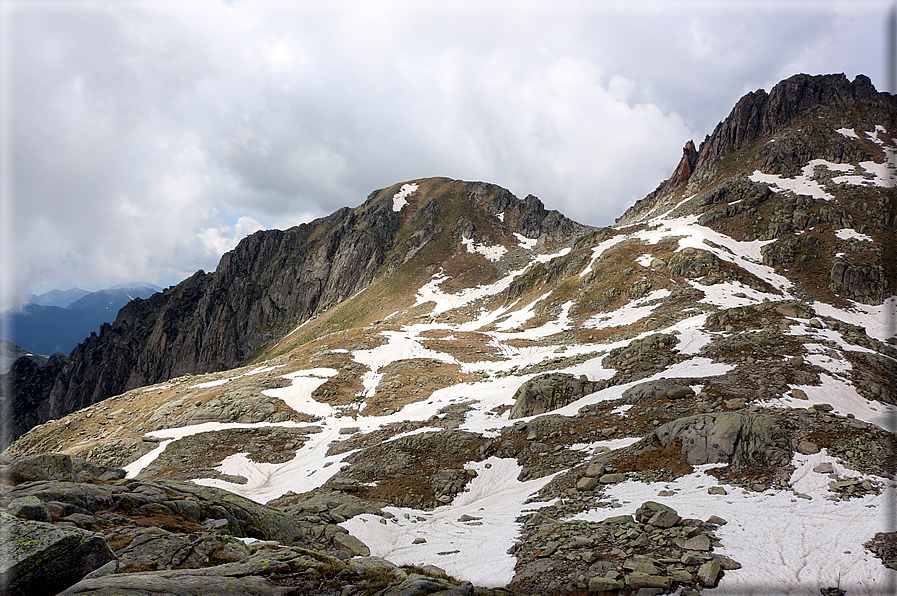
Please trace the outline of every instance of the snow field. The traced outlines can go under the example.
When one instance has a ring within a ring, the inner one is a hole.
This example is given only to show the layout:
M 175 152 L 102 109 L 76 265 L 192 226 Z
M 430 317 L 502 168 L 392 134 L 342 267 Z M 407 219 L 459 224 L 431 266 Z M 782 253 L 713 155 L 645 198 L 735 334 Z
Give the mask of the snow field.
M 606 380 L 616 371 L 602 367 L 601 358 L 611 350 L 658 331 L 678 334 L 677 352 L 692 357 L 650 377 L 590 394 L 552 413 L 570 417 L 586 406 L 619 398 L 632 386 L 657 379 L 718 376 L 736 368 L 697 356 L 716 334 L 702 330 L 708 315 L 699 312 L 665 329 L 646 331 L 636 337 L 602 345 L 567 345 L 562 353 L 556 345 L 508 346 L 509 339 L 542 339 L 571 328 L 571 301 L 561 305 L 555 316 L 537 328 L 514 332 L 536 316 L 536 308 L 551 297 L 548 292 L 526 305 L 518 302 L 492 310 L 482 309 L 476 319 L 462 324 L 422 323 L 382 332 L 387 343 L 372 349 L 350 351 L 353 360 L 367 367 L 359 399 L 373 396 L 387 366 L 404 359 L 425 358 L 459 366 L 463 373 L 487 372 L 489 379 L 445 387 L 386 416 L 346 416 L 338 409 L 313 399 L 311 393 L 338 372 L 324 367 L 285 374 L 292 386 L 264 391 L 295 410 L 323 418 L 291 461 L 280 464 L 255 463 L 243 452 L 226 457 L 216 469 L 223 473 L 246 477 L 245 485 L 207 478 L 194 480 L 198 484 L 219 487 L 263 503 L 292 491 L 300 493 L 318 488 L 340 471 L 351 452 L 326 457 L 327 446 L 348 437 L 339 430 L 354 427 L 366 434 L 398 421 L 428 421 L 444 406 L 466 404 L 471 408 L 459 428 L 493 438 L 514 422 L 493 410 L 511 404 L 518 387 L 538 374 L 498 376 L 548 359 L 597 353 L 592 359 L 557 371 Z M 744 569 L 728 572 L 722 584 L 711 594 L 732 594 L 782 585 L 798 594 L 815 594 L 820 585 L 836 585 L 838 572 L 849 594 L 875 594 L 896 576 L 862 548 L 862 543 L 887 525 L 882 521 L 887 500 L 895 496 L 891 486 L 881 495 L 840 502 L 826 501 L 828 477 L 812 472 L 812 467 L 829 457 L 824 454 L 794 457 L 793 490 L 812 496 L 808 501 L 786 490 L 751 493 L 727 485 L 728 495 L 708 495 L 705 489 L 718 483 L 703 468 L 674 482 L 646 484 L 631 481 L 605 488 L 607 496 L 619 499 L 625 508 L 591 511 L 575 518 L 596 520 L 633 511 L 645 500 L 659 500 L 675 508 L 681 516 L 706 518 L 713 513 L 730 520 L 716 532 L 724 544 L 721 552 L 744 564 Z M 517 482 L 520 468 L 514 459 L 491 459 L 466 465 L 479 474 L 452 503 L 429 512 L 388 506 L 393 520 L 365 514 L 340 524 L 368 545 L 373 553 L 397 563 L 433 563 L 458 577 L 488 587 L 504 586 L 513 576 L 514 557 L 505 553 L 519 534 L 517 519 L 525 510 L 550 504 L 522 504 L 551 478 Z M 762 242 L 739 242 L 697 224 L 696 216 L 667 220 L 654 229 L 618 235 L 593 247 L 590 264 L 579 275 L 584 277 L 604 252 L 631 237 L 655 244 L 668 237 L 678 238 L 678 250 L 689 247 L 707 250 L 757 276 L 779 290 L 782 295 L 759 292 L 737 282 L 692 286 L 704 292 L 704 304 L 727 308 L 790 298 L 791 283 L 761 263 Z M 871 351 L 845 342 L 839 333 L 795 321 L 789 333 L 818 336 L 819 342 L 806 344 L 808 361 L 829 371 L 819 386 L 793 386 L 805 392 L 809 400 L 798 400 L 791 393 L 759 405 L 808 408 L 816 403 L 830 403 L 838 413 L 881 425 L 897 416 L 897 408 L 866 400 L 844 378 L 851 364 L 822 343 L 832 339 L 840 350 Z M 420 334 L 433 330 L 481 331 L 505 359 L 462 364 L 448 354 L 423 346 Z M 433 316 L 504 292 L 526 267 L 488 285 L 447 294 L 439 287 L 447 278 L 442 272 L 418 290 L 416 304 L 433 302 Z M 817 313 L 865 326 L 871 336 L 883 339 L 893 336 L 897 297 L 876 308 L 858 304 L 844 311 L 822 303 L 813 304 Z M 661 288 L 616 310 L 591 317 L 584 326 L 595 328 L 629 325 L 650 315 L 671 292 Z M 158 447 L 126 468 L 132 478 L 176 440 L 202 431 L 268 426 L 309 427 L 293 423 L 211 424 L 148 433 L 163 440 Z M 599 447 L 622 448 L 643 438 L 631 437 L 572 446 L 586 457 Z M 489 256 L 492 249 L 464 239 L 467 250 Z M 869 240 L 856 231 L 838 230 L 841 239 Z M 570 253 L 566 250 L 532 258 L 542 262 Z M 537 241 L 517 235 L 521 248 L 532 249 Z M 428 426 L 389 439 L 441 429 Z M 835 462 L 835 471 L 844 476 L 857 475 Z M 653 258 L 645 253 L 636 262 L 648 268 Z M 657 498 L 658 490 L 676 490 L 674 497 Z M 626 416 L 627 405 L 612 410 L 611 415 Z M 230 379 L 193 386 L 211 387 Z M 462 514 L 479 518 L 461 522 Z M 259 367 L 247 375 L 272 369 Z
M 806 395 L 808 400 L 801 400 L 791 395 L 769 400 L 752 402 L 764 407 L 810 408 L 815 404 L 829 404 L 834 408 L 833 412 L 840 416 L 852 415 L 857 419 L 873 424 L 895 433 L 894 423 L 897 418 L 897 406 L 869 400 L 858 394 L 853 384 L 833 376 L 825 374 L 820 374 L 821 385 L 802 385 L 792 386 L 792 389 L 801 389 Z
M 339 524 L 370 547 L 372 555 L 385 558 L 396 564 L 435 564 L 450 574 L 484 587 L 502 587 L 513 579 L 516 559 L 507 552 L 519 534 L 520 526 L 515 520 L 525 512 L 551 505 L 554 501 L 524 504 L 526 500 L 551 480 L 554 475 L 523 482 L 516 480 L 522 469 L 513 459 L 491 457 L 481 462 L 471 462 L 464 467 L 475 470 L 478 475 L 469 483 L 466 491 L 457 495 L 451 503 L 430 511 L 391 507 L 383 509 L 396 517 L 381 523 L 382 517 L 364 513 Z M 413 545 L 415 538 L 423 538 L 425 542 Z M 463 515 L 478 519 L 460 521 Z
M 845 468 L 823 451 L 812 456 L 795 455 L 792 462 L 795 467 L 790 482 L 795 492 L 768 490 L 758 493 L 722 483 L 728 495 L 710 495 L 706 489 L 721 484 L 706 471 L 721 464 L 696 465 L 695 472 L 671 482 L 644 483 L 631 481 L 605 487 L 605 498 L 617 498 L 623 507 L 611 509 L 596 509 L 575 515 L 570 519 L 599 521 L 622 514 L 632 514 L 645 501 L 656 501 L 672 507 L 683 518 L 707 519 L 712 514 L 728 521 L 715 531 L 723 546 L 715 550 L 741 563 L 742 569 L 728 571 L 718 587 L 706 593 L 723 596 L 761 593 L 818 596 L 820 587 L 840 586 L 850 594 L 873 596 L 882 594 L 897 581 L 897 572 L 887 568 L 861 545 L 879 532 L 894 530 L 892 515 L 895 490 L 887 479 L 860 475 Z M 827 501 L 829 477 L 811 470 L 823 461 L 831 461 L 836 473 L 882 482 L 887 488 L 879 495 L 840 501 Z M 661 490 L 673 490 L 676 494 L 670 497 L 658 497 Z M 800 498 L 794 493 L 805 493 L 811 499 Z

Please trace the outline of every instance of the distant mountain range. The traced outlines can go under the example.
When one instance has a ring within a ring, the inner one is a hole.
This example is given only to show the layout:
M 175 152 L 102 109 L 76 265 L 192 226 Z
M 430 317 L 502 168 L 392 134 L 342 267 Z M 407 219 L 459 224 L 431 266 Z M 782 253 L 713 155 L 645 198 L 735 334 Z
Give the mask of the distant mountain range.
M 3 338 L 16 344 L 28 352 L 47 356 L 59 351 L 67 354 L 87 336 L 98 331 L 102 323 L 112 323 L 123 306 L 135 298 L 146 298 L 162 289 L 144 282 L 134 282 L 130 284 L 123 284 L 107 289 L 91 292 L 77 288 L 55 290 L 29 298 L 29 303 L 8 313 L 12 337 Z

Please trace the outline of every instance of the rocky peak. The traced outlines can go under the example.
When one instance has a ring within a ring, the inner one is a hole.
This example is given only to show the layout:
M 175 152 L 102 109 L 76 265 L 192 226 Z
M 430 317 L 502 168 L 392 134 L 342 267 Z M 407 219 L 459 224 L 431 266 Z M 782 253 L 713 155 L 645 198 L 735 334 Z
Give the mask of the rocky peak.
M 858 75 L 852 83 L 842 74 L 812 76 L 799 73 L 779 83 L 768 94 L 762 89 L 746 94 L 736 105 L 726 119 L 719 123 L 712 133 L 701 145 L 696 168 L 708 167 L 729 153 L 745 147 L 758 137 L 771 135 L 783 128 L 789 126 L 812 111 L 836 110 L 847 115 L 861 104 L 883 104 L 890 98 L 889 94 L 876 92 L 868 76 Z M 892 104 L 889 112 L 894 113 L 894 108 Z
M 729 114 L 700 145 L 695 155 L 686 144 L 682 159 L 671 176 L 643 199 L 638 201 L 616 220 L 621 224 L 635 222 L 661 204 L 670 201 L 670 197 L 690 182 L 688 193 L 704 191 L 722 178 L 749 175 L 755 166 L 762 166 L 764 172 L 795 175 L 814 158 L 822 157 L 853 163 L 873 159 L 873 155 L 860 146 L 852 145 L 834 132 L 839 128 L 875 130 L 875 126 L 895 122 L 897 118 L 897 99 L 890 94 L 876 91 L 868 77 L 859 74 L 852 82 L 843 74 L 817 75 L 798 74 L 780 82 L 768 93 L 762 89 L 748 93 L 741 98 Z M 753 157 L 733 166 L 750 170 L 732 170 L 733 164 L 721 164 L 724 158 L 748 147 L 757 140 L 768 137 L 780 138 L 782 142 L 775 147 L 755 150 L 764 157 L 758 164 Z M 829 136 L 824 143 L 818 139 L 810 143 L 797 137 L 792 129 L 801 123 L 806 126 L 805 135 Z M 826 130 L 821 131 L 817 119 Z

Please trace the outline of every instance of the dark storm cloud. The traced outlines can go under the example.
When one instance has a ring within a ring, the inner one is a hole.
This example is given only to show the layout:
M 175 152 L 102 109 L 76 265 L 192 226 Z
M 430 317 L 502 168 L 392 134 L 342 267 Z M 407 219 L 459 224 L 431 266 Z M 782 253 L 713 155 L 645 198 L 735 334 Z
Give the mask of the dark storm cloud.
M 101 286 L 135 278 L 168 285 L 200 268 L 210 269 L 240 237 L 262 227 L 285 227 L 362 202 L 371 190 L 424 175 L 489 180 L 519 195 L 536 194 L 549 206 L 588 224 L 606 224 L 670 174 L 687 139 L 701 140 L 743 94 L 798 72 L 868 74 L 876 82 L 882 78 L 880 46 L 887 3 L 772 3 L 418 2 L 273 3 L 235 2 L 121 3 L 4 2 L 5 144 L 12 156 L 5 163 L 6 210 L 14 210 L 15 225 L 6 227 L 15 251 L 11 288 L 18 292 L 73 285 Z

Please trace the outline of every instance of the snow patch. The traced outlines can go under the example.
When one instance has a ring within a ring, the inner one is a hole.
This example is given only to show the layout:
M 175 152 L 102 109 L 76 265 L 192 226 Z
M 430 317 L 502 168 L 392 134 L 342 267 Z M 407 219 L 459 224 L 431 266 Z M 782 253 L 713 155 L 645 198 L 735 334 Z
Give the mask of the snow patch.
M 283 378 L 292 381 L 291 386 L 279 388 L 262 390 L 263 395 L 280 399 L 296 412 L 325 417 L 335 415 L 335 409 L 328 404 L 316 401 L 312 397 L 312 393 L 326 382 L 328 378 L 338 374 L 338 370 L 326 368 L 316 368 L 309 370 L 302 370 L 287 374 Z
M 392 199 L 393 203 L 392 208 L 394 212 L 399 212 L 407 203 L 407 197 L 419 188 L 419 185 L 415 184 L 404 184 L 400 189 L 400 191 L 395 194 Z
M 581 326 L 595 329 L 628 325 L 636 322 L 649 315 L 656 308 L 660 306 L 659 302 L 672 294 L 668 289 L 660 289 L 651 292 L 646 296 L 627 303 L 623 306 L 613 311 L 594 315 L 585 321 Z
M 518 246 L 525 249 L 533 249 L 536 245 L 538 243 L 538 239 L 531 239 L 524 236 L 518 233 L 514 233 L 514 236 L 518 239 L 519 243 Z
M 860 233 L 855 230 L 847 228 L 843 228 L 835 231 L 835 235 L 840 239 L 845 240 L 849 240 L 854 239 L 856 240 L 872 242 L 873 240 L 870 236 Z
M 472 239 L 464 237 L 462 238 L 462 242 L 466 247 L 468 253 L 477 253 L 482 255 L 492 262 L 497 261 L 509 250 L 501 245 L 488 246 L 483 244 L 478 244 Z
M 867 305 L 855 302 L 848 310 L 837 308 L 829 304 L 821 302 L 814 302 L 813 308 L 819 316 L 832 317 L 845 322 L 865 328 L 868 336 L 887 342 L 890 338 L 897 337 L 897 297 L 892 296 L 884 301 L 881 305 Z
M 817 181 L 813 180 L 816 166 L 828 164 L 823 160 L 811 160 L 809 164 L 802 169 L 802 174 L 792 178 L 786 178 L 777 175 L 765 174 L 756 169 L 748 178 L 754 182 L 767 183 L 774 192 L 790 191 L 797 195 L 803 195 L 824 200 L 831 201 L 836 198 L 824 190 Z
M 798 399 L 791 395 L 769 400 L 754 402 L 763 407 L 780 407 L 808 409 L 815 404 L 830 404 L 833 408 L 833 412 L 840 416 L 852 415 L 856 418 L 893 432 L 892 426 L 897 415 L 897 406 L 869 400 L 859 395 L 852 383 L 827 374 L 820 374 L 821 385 L 795 385 L 791 389 L 800 389 L 805 393 L 808 399 L 804 400 Z
M 571 252 L 571 248 L 567 247 L 555 253 L 537 255 L 535 260 L 541 263 L 546 263 L 556 258 L 560 257 L 565 256 Z

